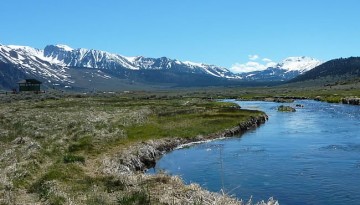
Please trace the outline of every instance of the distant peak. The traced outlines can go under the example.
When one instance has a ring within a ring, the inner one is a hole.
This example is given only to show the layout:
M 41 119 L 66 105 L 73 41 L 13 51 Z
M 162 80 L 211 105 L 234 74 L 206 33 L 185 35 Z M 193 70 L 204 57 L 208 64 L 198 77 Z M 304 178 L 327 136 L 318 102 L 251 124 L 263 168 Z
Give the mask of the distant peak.
M 188 65 L 196 66 L 201 67 L 205 65 L 203 63 L 199 63 L 188 61 L 184 61 L 182 62 Z
M 59 44 L 55 45 L 55 46 L 62 49 L 66 51 L 73 51 L 74 49 L 66 45 L 62 44 Z
M 308 60 L 312 60 L 315 58 L 303 56 L 291 56 L 293 57 L 288 57 L 283 60 L 284 61 L 299 61 Z
M 28 49 L 26 50 L 30 49 L 34 49 L 34 48 L 27 46 L 12 45 L 8 45 L 9 48 L 16 49 Z
M 309 70 L 321 64 L 322 63 L 320 60 L 310 57 L 305 56 L 301 56 L 299 57 L 289 57 L 285 59 L 281 62 L 277 64 L 277 67 L 282 69 L 289 70 L 297 70 L 302 72 L 305 71 Z
M 142 57 L 143 56 L 132 56 L 130 57 L 126 56 L 122 56 L 130 62 L 134 62 Z

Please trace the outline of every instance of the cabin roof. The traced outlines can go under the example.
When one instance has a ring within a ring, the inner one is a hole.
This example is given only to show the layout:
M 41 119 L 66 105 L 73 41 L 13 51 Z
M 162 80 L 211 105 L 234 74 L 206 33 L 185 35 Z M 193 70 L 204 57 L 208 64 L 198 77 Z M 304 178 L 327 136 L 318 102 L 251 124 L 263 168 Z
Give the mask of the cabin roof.
M 41 84 L 43 83 L 35 79 L 25 79 L 20 81 L 19 80 L 18 84 Z

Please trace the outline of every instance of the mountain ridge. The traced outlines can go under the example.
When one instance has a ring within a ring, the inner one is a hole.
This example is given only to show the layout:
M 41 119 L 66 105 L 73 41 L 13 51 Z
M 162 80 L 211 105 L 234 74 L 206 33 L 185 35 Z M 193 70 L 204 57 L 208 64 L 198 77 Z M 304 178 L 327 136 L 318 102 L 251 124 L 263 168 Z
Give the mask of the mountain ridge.
M 28 46 L 0 45 L 0 64 L 1 68 L 0 75 L 9 80 L 3 80 L 0 84 L 3 88 L 12 89 L 16 86 L 16 82 L 25 77 L 30 78 L 39 78 L 45 87 L 53 87 L 54 85 L 62 87 L 92 87 L 88 84 L 95 84 L 91 82 L 95 75 L 101 77 L 96 80 L 101 80 L 103 85 L 106 79 L 115 78 L 112 82 L 121 81 L 127 84 L 133 85 L 135 81 L 139 83 L 156 82 L 161 83 L 175 81 L 180 84 L 182 83 L 175 78 L 184 78 L 187 76 L 186 82 L 194 78 L 194 85 L 196 85 L 199 78 L 198 75 L 202 76 L 210 82 L 206 83 L 210 86 L 212 81 L 223 81 L 223 79 L 236 79 L 238 77 L 227 69 L 222 67 L 187 61 L 183 62 L 165 57 L 157 58 L 150 58 L 141 56 L 133 57 L 126 57 L 118 54 L 114 54 L 104 51 L 83 48 L 75 49 L 65 45 L 48 45 L 43 50 L 30 47 Z M 88 77 L 88 83 L 81 85 L 76 85 L 75 79 L 85 82 L 84 80 L 74 74 Z M 88 68 L 86 72 L 91 72 L 91 75 L 77 72 L 69 72 L 81 68 Z M 163 77 L 157 77 L 150 72 L 164 71 L 165 75 L 160 75 Z M 145 74 L 145 70 L 148 78 L 142 78 Z M 124 86 L 120 82 L 119 86 Z M 150 80 L 149 76 L 154 78 Z M 113 85 L 112 88 L 116 89 Z M 10 72 L 12 76 L 9 76 Z
M 359 78 L 360 76 L 360 57 L 351 57 L 347 58 L 341 58 L 330 60 L 324 63 L 305 73 L 294 78 L 289 81 L 290 83 L 297 82 L 301 82 L 311 80 L 315 80 L 325 78 L 330 78 L 332 79 L 327 79 L 327 81 L 332 81 L 334 82 L 338 80 L 345 79 L 345 80 L 353 78 Z
M 300 56 L 302 57 L 290 57 L 286 58 L 276 65 L 275 68 L 283 69 L 289 71 L 299 71 L 299 73 L 303 73 L 312 69 L 322 64 L 322 61 L 319 60 L 314 58 L 305 56 Z
M 24 78 L 36 78 L 42 81 L 44 87 L 75 88 L 91 88 L 96 89 L 98 84 L 103 84 L 102 88 L 106 88 L 105 84 L 110 84 L 109 89 L 125 88 L 130 88 L 135 85 L 146 87 L 161 84 L 175 86 L 199 86 L 253 84 L 257 81 L 266 82 L 285 81 L 302 73 L 297 70 L 306 70 L 302 67 L 295 69 L 294 63 L 298 65 L 305 60 L 310 61 L 314 58 L 306 57 L 291 57 L 286 61 L 278 63 L 275 68 L 270 68 L 261 72 L 241 74 L 236 74 L 223 67 L 188 61 L 181 61 L 165 57 L 155 58 L 141 56 L 129 57 L 100 50 L 80 48 L 74 49 L 69 46 L 62 44 L 48 45 L 43 49 L 34 48 L 27 46 L 7 45 L 0 45 L 0 76 L 5 79 L 1 81 L 0 86 L 7 89 L 12 89 L 16 86 L 16 82 Z M 282 68 L 288 66 L 287 70 Z
M 290 57 L 286 58 L 280 62 L 270 66 L 263 70 L 257 71 L 246 72 L 238 74 L 241 78 L 245 80 L 268 81 L 286 81 L 291 79 L 322 64 L 322 61 L 310 57 L 302 56 L 300 57 Z

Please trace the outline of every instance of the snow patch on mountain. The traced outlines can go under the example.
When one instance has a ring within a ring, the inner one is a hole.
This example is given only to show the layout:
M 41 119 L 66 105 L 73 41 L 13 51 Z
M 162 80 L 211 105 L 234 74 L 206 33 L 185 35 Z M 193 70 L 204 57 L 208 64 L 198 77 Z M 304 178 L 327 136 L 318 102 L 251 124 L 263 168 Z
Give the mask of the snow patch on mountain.
M 313 68 L 323 63 L 321 61 L 314 58 L 302 56 L 303 57 L 289 57 L 285 59 L 281 62 L 276 65 L 277 68 L 283 69 L 289 71 L 298 71 L 301 73 L 305 72 L 312 69 Z
M 192 67 L 204 67 L 204 64 L 200 63 L 197 63 L 189 61 L 184 61 L 183 63 Z
M 244 72 L 237 74 L 243 79 L 254 81 L 254 80 L 261 81 L 284 81 L 289 80 L 297 76 L 318 66 L 322 64 L 321 61 L 314 58 L 302 56 L 303 57 L 289 57 L 278 63 L 271 62 L 262 60 L 267 63 L 268 67 L 258 62 L 249 62 L 246 64 L 241 64 L 237 66 L 243 70 L 253 70 L 250 72 Z M 248 69 L 246 66 L 254 66 Z M 262 68 L 260 69 L 252 69 L 254 68 Z
M 56 46 L 59 48 L 64 50 L 65 51 L 73 51 L 74 49 L 66 45 L 62 44 L 57 44 Z
M 236 63 L 232 66 L 231 70 L 236 73 L 249 73 L 257 71 L 264 71 L 270 68 L 275 68 L 282 69 L 286 71 L 297 71 L 301 73 L 305 72 L 312 69 L 313 68 L 323 63 L 319 60 L 314 58 L 302 56 L 300 57 L 289 57 L 285 59 L 278 63 L 274 62 L 271 59 L 267 58 L 262 58 L 261 60 L 257 54 L 255 59 L 253 55 L 249 55 L 249 61 L 246 63 Z
M 22 69 L 25 73 L 40 76 L 43 78 L 66 83 L 73 83 L 69 78 L 70 77 L 67 73 L 66 68 L 59 66 L 59 62 L 51 58 L 46 57 L 43 50 L 37 49 L 27 46 L 23 46 L 11 45 L 7 46 L 1 45 L 0 48 L 0 60 L 5 63 L 17 65 L 19 69 Z

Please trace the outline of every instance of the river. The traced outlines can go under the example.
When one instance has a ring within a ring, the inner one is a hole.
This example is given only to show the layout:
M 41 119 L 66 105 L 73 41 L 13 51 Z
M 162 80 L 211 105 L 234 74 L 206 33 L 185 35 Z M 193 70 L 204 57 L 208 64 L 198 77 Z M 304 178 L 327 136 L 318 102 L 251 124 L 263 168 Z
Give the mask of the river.
M 266 112 L 269 116 L 269 120 L 258 128 L 250 131 L 241 136 L 196 145 L 183 149 L 179 149 L 164 155 L 150 172 L 165 171 L 173 175 L 180 175 L 186 183 L 197 183 L 211 191 L 218 192 L 222 189 L 226 193 L 245 200 L 253 196 L 253 202 L 274 197 L 283 205 L 342 204 L 360 204 L 360 106 L 324 103 L 315 101 L 306 100 L 285 104 L 293 106 L 300 104 L 304 106 L 293 113 L 278 112 L 277 107 L 281 104 L 269 102 L 226 100 L 235 102 L 245 109 L 257 109 Z

